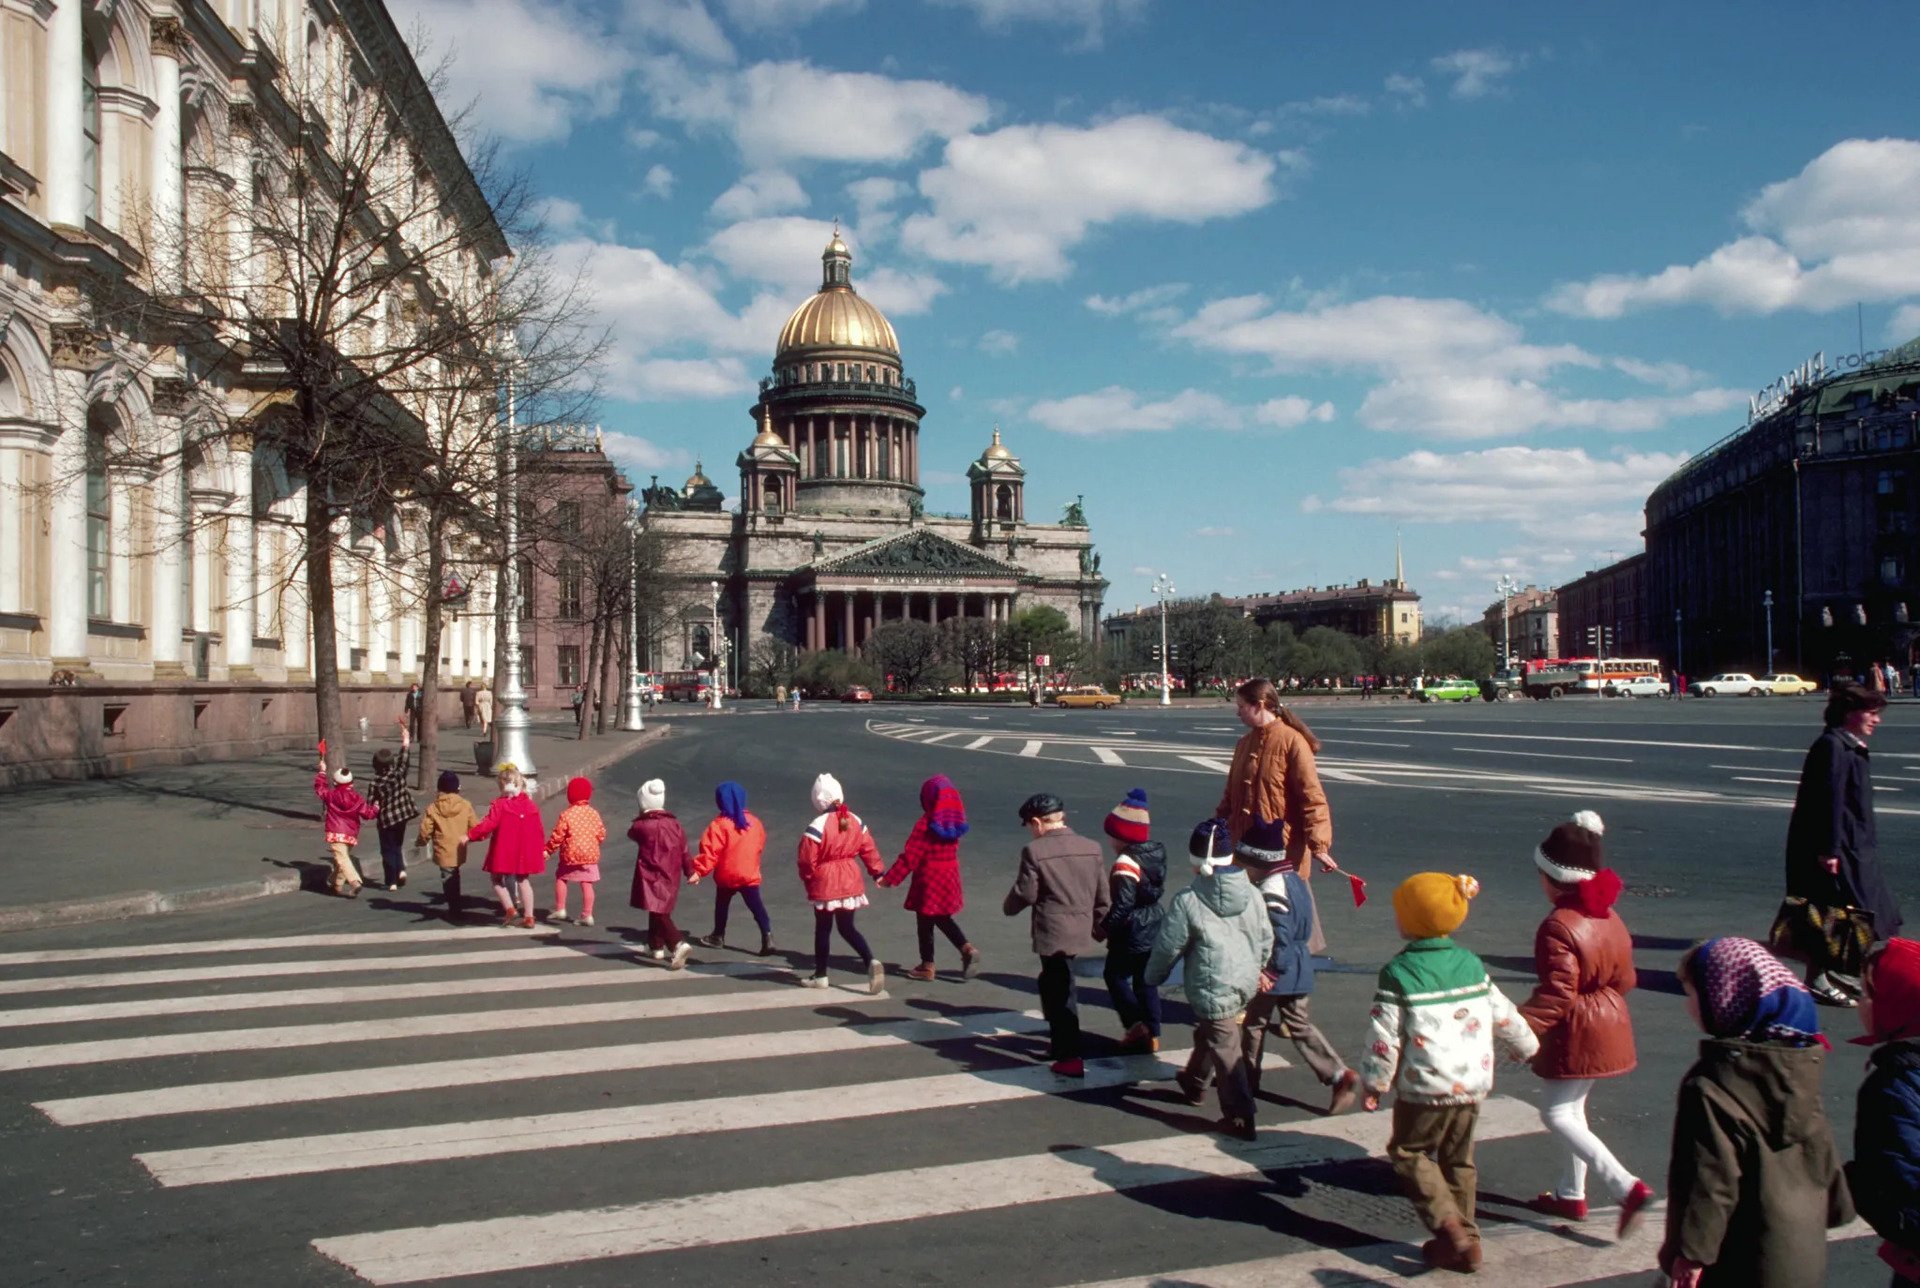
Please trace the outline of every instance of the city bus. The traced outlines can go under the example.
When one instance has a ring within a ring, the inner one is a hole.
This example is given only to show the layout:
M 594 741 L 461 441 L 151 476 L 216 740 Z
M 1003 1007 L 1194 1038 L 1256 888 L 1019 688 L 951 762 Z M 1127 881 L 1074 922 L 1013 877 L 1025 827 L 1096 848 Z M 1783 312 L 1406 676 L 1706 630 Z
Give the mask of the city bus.
M 1662 665 L 1657 659 L 1571 658 L 1549 660 L 1526 674 L 1521 686 L 1527 695 L 1536 699 L 1575 695 L 1600 695 L 1608 685 L 1644 676 L 1661 677 Z
M 687 701 L 705 704 L 710 701 L 711 677 L 710 672 L 694 670 L 662 671 L 658 676 L 659 696 L 662 701 Z

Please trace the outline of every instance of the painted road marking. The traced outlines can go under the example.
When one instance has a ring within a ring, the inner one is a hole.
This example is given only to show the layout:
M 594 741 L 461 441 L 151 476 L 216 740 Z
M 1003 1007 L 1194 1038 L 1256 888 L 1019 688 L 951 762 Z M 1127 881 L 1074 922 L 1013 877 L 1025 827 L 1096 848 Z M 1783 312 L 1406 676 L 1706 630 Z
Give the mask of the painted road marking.
M 1733 775 L 1734 781 L 1794 786 L 1796 787 L 1800 784 L 1798 779 Z
M 934 735 L 921 740 L 924 744 L 929 745 L 942 742 L 947 739 L 960 736 L 960 731 L 946 731 Z
M 1180 759 L 1209 770 L 1220 773 L 1227 773 L 1231 771 L 1231 762 L 1222 758 L 1188 754 L 1181 754 Z
M 1090 749 L 1098 758 L 1103 765 L 1114 766 L 1123 766 L 1127 763 L 1115 750 L 1105 747 L 1095 746 Z
M 976 737 L 963 748 L 963 750 L 976 750 L 989 744 L 994 741 L 994 737 L 990 735 Z
M 468 927 L 425 928 L 403 931 L 295 935 L 277 938 L 248 938 L 108 947 L 42 950 L 0 953 L 0 967 L 163 956 L 211 954 L 313 948 L 345 948 L 405 943 L 423 947 L 439 947 L 450 941 L 470 946 L 476 938 L 511 935 L 525 941 L 526 933 L 505 928 L 476 925 Z M 351 959 L 343 959 L 331 965 L 356 965 Z
M 1410 748 L 1413 744 L 1400 742 L 1385 742 L 1340 738 L 1336 740 L 1340 746 L 1362 746 L 1385 747 L 1404 749 Z
M 1097 1197 L 1151 1186 L 1210 1178 L 1239 1180 L 1349 1157 L 1355 1147 L 1380 1154 L 1390 1125 L 1384 1115 L 1361 1114 L 1288 1123 L 1253 1142 L 1226 1141 L 1208 1133 L 861 1175 L 539 1215 L 522 1215 L 317 1239 L 312 1245 L 323 1255 L 375 1284 L 411 1283 L 832 1231 L 1080 1197 Z M 1524 1102 L 1497 1095 L 1482 1107 L 1475 1138 L 1485 1140 L 1542 1132 L 1538 1111 Z
M 1594 756 L 1502 749 L 1455 746 L 1448 750 L 1472 754 L 1514 756 L 1535 759 L 1544 759 L 1632 764 L 1633 760 L 1629 758 Z
M 1023 757 L 1037 757 L 1045 744 L 1041 741 L 1029 740 L 1024 745 L 1018 754 Z

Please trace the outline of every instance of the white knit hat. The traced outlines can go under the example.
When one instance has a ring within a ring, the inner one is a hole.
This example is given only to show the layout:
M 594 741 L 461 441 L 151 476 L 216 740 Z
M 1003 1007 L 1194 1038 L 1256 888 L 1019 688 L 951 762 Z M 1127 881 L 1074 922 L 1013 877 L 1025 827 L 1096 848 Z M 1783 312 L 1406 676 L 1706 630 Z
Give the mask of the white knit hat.
M 643 812 L 663 810 L 665 805 L 666 787 L 661 779 L 655 778 L 642 784 L 637 793 L 639 809 Z
M 844 793 L 841 785 L 831 774 L 823 773 L 816 778 L 811 791 L 812 804 L 817 811 L 825 812 L 836 804 L 844 802 Z
M 333 773 L 332 780 L 335 784 L 342 785 L 350 784 L 354 779 L 350 769 L 344 766 Z

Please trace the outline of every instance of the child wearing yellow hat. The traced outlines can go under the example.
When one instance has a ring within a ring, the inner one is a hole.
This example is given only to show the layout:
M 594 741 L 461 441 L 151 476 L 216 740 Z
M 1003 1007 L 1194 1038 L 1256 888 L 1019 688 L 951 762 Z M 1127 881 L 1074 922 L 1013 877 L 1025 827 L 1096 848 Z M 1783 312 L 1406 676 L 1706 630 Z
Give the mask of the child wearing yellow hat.
M 1516 1061 L 1534 1055 L 1539 1042 L 1508 998 L 1492 983 L 1479 957 L 1452 940 L 1480 886 L 1471 876 L 1428 872 L 1409 877 L 1394 892 L 1393 903 L 1399 931 L 1409 943 L 1381 969 L 1372 1008 L 1368 1048 L 1359 1068 L 1366 1110 L 1377 1110 L 1389 1089 L 1396 1092 L 1387 1156 L 1420 1217 L 1435 1236 L 1421 1248 L 1426 1263 L 1437 1268 L 1471 1272 L 1481 1264 L 1480 1236 L 1473 1216 L 1476 1196 L 1473 1140 L 1480 1105 L 1492 1091 L 1495 1046 Z

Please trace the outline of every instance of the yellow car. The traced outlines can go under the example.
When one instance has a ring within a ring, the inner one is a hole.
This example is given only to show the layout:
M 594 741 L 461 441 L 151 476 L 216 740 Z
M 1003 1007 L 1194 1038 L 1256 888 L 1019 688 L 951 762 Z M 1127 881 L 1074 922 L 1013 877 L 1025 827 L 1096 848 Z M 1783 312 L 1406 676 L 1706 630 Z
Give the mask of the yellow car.
M 1120 698 L 1097 687 L 1084 687 L 1068 691 L 1062 691 L 1055 696 L 1055 706 L 1061 708 L 1090 707 L 1103 710 L 1113 708 L 1119 704 Z
M 1797 696 L 1817 692 L 1819 688 L 1817 683 L 1789 673 L 1777 673 L 1761 677 L 1763 682 L 1774 696 Z

